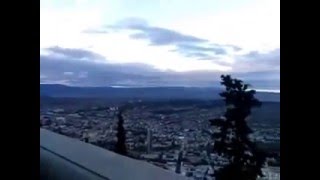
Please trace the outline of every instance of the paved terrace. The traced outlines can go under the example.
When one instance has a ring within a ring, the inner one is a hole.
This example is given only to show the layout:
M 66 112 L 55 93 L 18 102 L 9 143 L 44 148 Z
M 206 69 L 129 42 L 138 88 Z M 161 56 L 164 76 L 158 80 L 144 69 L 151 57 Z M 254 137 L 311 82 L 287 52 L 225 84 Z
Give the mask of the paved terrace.
M 64 179 L 73 180 L 138 180 L 187 180 L 187 178 L 170 171 L 160 168 L 146 162 L 141 161 L 122 156 L 96 146 L 74 139 L 40 128 L 40 171 L 41 179 L 46 180 L 60 180 Z

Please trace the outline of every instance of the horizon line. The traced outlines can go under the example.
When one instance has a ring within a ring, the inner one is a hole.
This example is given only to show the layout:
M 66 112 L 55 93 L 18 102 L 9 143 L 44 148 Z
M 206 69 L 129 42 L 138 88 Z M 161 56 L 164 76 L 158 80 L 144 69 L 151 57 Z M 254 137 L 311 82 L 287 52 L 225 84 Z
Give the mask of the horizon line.
M 40 83 L 40 85 L 58 85 L 70 87 L 88 88 L 129 88 L 127 89 L 132 88 L 132 89 L 137 88 L 172 88 L 177 87 L 186 88 L 219 88 L 221 87 L 211 86 L 176 86 L 124 86 L 118 85 L 100 86 L 76 86 L 63 84 L 47 83 Z M 257 92 L 277 93 L 281 94 L 280 93 L 280 89 L 259 89 L 261 88 L 253 89 L 255 88 L 251 89 L 254 90 Z

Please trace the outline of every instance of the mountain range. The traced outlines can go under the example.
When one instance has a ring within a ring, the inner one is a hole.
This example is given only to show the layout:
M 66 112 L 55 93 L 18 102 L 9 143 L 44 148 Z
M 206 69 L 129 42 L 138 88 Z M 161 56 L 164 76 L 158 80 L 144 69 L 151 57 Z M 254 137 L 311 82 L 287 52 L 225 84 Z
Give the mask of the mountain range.
M 127 87 L 76 87 L 57 84 L 40 84 L 40 97 L 79 98 L 94 98 L 117 99 L 131 99 L 154 100 L 184 99 L 194 99 L 203 100 L 220 99 L 219 93 L 222 92 L 222 88 L 206 87 L 134 87 L 136 88 Z M 263 101 L 280 102 L 280 93 L 270 92 L 257 92 L 257 98 Z

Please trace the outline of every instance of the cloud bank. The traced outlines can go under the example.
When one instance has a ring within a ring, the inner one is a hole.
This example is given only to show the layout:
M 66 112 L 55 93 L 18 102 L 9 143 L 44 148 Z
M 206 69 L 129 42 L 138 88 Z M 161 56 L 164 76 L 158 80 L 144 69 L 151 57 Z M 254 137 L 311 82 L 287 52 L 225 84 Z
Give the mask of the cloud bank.
M 156 86 L 185 86 L 202 87 L 219 86 L 220 75 L 226 72 L 212 71 L 191 71 L 185 72 L 163 71 L 147 64 L 135 63 L 111 63 L 99 61 L 100 55 L 86 50 L 55 47 L 48 48 L 49 54 L 40 56 L 40 83 L 47 83 L 62 84 L 76 86 L 137 86 L 141 87 Z M 279 80 L 278 73 L 275 71 L 234 72 L 233 75 L 245 79 L 254 86 L 261 89 L 279 89 Z M 270 64 L 278 64 L 272 61 L 267 60 L 269 56 L 275 56 L 272 54 L 261 54 L 251 53 L 244 56 L 251 56 L 262 58 L 259 60 L 265 60 L 267 65 Z M 258 59 L 252 59 L 253 62 Z

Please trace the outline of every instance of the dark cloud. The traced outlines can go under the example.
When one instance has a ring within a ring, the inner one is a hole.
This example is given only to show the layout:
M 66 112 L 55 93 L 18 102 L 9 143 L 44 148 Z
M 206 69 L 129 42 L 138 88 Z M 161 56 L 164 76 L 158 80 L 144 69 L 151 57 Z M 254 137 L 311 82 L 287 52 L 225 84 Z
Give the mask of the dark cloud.
M 234 45 L 224 45 L 227 47 L 231 47 L 234 51 L 238 51 L 242 50 L 242 48 Z
M 182 43 L 194 43 L 205 42 L 208 40 L 201 39 L 193 36 L 187 35 L 171 30 L 163 28 L 155 27 L 136 27 L 133 29 L 142 31 L 134 34 L 129 37 L 136 39 L 146 39 L 150 41 L 152 46 L 153 45 L 158 46 L 175 44 Z
M 233 66 L 235 71 L 239 71 L 258 72 L 263 72 L 272 70 L 273 71 L 277 71 L 279 76 L 280 74 L 280 48 L 267 52 L 261 52 L 255 51 L 249 52 L 249 53 L 242 56 L 236 58 L 236 62 Z
M 267 71 L 248 72 L 240 73 L 235 73 L 234 75 L 239 78 L 241 79 L 245 79 L 246 81 L 246 83 L 253 85 L 253 87 L 260 89 L 280 89 L 280 72 L 277 70 L 271 70 Z
M 139 27 L 148 27 L 149 25 L 147 21 L 141 18 L 131 17 L 127 18 L 121 20 L 116 23 L 114 24 L 116 25 L 107 26 L 105 27 L 109 27 L 117 29 L 121 28 L 125 29 L 130 28 L 134 29 L 137 28 L 139 29 Z
M 217 45 L 214 47 L 215 46 L 205 47 L 196 45 L 184 44 L 180 44 L 178 45 L 178 49 L 179 49 L 183 51 L 200 52 L 206 52 L 210 53 L 210 52 L 218 55 L 222 55 L 227 53 L 225 49 L 224 48 L 224 47 Z
M 71 59 L 84 60 L 103 60 L 106 59 L 102 56 L 98 54 L 91 51 L 86 50 L 82 49 L 78 49 L 64 48 L 56 46 L 55 47 L 51 47 L 46 49 L 50 53 L 54 55 L 62 56 Z
M 168 72 L 163 72 L 148 65 L 137 63 L 114 64 L 106 63 L 101 63 L 89 61 L 77 61 L 62 57 L 56 57 L 48 55 L 47 56 L 41 55 L 40 58 L 40 83 L 51 83 L 66 84 L 78 86 L 110 86 L 114 85 L 129 86 L 171 86 L 200 85 L 204 85 L 206 82 L 192 80 L 191 76 L 182 73 Z
M 230 48 L 230 49 L 234 51 L 238 51 L 242 50 L 242 48 L 238 46 L 234 45 L 226 44 L 222 44 L 212 43 L 209 45 L 216 47 Z
M 151 44 L 151 45 L 158 46 L 177 44 L 182 43 L 199 43 L 208 42 L 208 40 L 207 40 L 189 35 L 184 34 L 176 31 L 164 28 L 152 26 L 149 25 L 145 20 L 137 18 L 128 18 L 130 19 L 125 19 L 111 26 L 107 26 L 108 28 L 115 29 L 127 29 L 139 31 L 129 36 L 132 38 L 135 39 L 142 39 L 149 40 Z
M 265 53 L 261 53 L 257 51 L 253 51 L 244 56 L 244 58 L 248 58 L 246 59 L 253 61 L 257 61 L 269 64 L 270 65 L 278 67 L 280 66 L 280 49 L 275 49 L 275 50 Z
M 187 57 L 194 57 L 200 60 L 208 60 L 214 58 L 214 57 L 202 52 L 184 52 L 184 55 Z
M 224 46 L 214 45 L 202 45 L 182 44 L 178 44 L 175 49 L 171 50 L 172 52 L 176 52 L 182 55 L 183 56 L 190 58 L 193 58 L 198 60 L 202 60 L 211 61 L 217 64 L 224 66 L 230 66 L 230 63 L 225 61 L 220 57 L 228 54 L 228 53 Z
M 234 51 L 238 51 L 242 48 L 232 45 L 222 45 L 214 43 L 209 42 L 209 40 L 185 34 L 169 29 L 150 25 L 146 20 L 139 18 L 126 18 L 112 25 L 105 26 L 106 29 L 115 31 L 124 30 L 134 30 L 134 33 L 129 35 L 130 38 L 137 39 L 148 40 L 152 46 L 159 46 L 172 45 L 176 47 L 170 52 L 176 52 L 186 57 L 194 58 L 200 60 L 211 60 L 222 65 L 228 64 L 226 62 L 216 61 L 220 58 L 217 56 L 227 55 L 229 50 Z
M 149 65 L 138 63 L 131 63 L 115 64 L 98 61 L 85 61 L 77 59 L 76 57 L 82 58 L 85 56 L 75 52 L 79 51 L 76 49 L 49 48 L 55 50 L 55 53 L 47 55 L 40 55 L 40 83 L 47 83 L 64 84 L 78 86 L 198 86 L 202 87 L 215 86 L 219 86 L 220 75 L 225 73 L 224 72 L 214 71 L 195 71 L 185 72 L 161 71 Z M 270 88 L 279 89 L 279 72 L 275 71 L 267 71 L 266 72 L 232 73 L 232 75 L 246 80 L 257 88 Z M 64 56 L 55 56 L 57 52 L 64 54 Z M 84 54 L 95 54 L 95 53 L 88 51 Z M 247 56 L 250 56 L 257 58 L 258 56 L 251 54 Z
M 72 59 L 67 56 L 41 55 L 40 58 L 40 83 L 56 83 L 73 85 L 80 86 L 107 86 L 123 84 L 148 84 L 148 82 L 156 79 L 160 71 L 148 65 L 136 63 L 119 64 L 105 63 L 94 61 L 84 61 L 75 59 L 75 55 Z M 76 56 L 81 58 L 84 56 Z
M 198 60 L 209 60 L 222 65 L 225 64 L 219 60 L 219 55 L 226 55 L 227 53 L 227 52 L 223 47 L 215 46 L 205 46 L 186 44 L 180 44 L 175 47 L 177 48 L 171 51 L 176 52 L 177 52 L 186 57 L 189 57 L 194 58 Z

